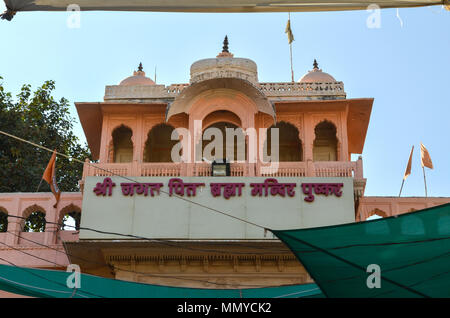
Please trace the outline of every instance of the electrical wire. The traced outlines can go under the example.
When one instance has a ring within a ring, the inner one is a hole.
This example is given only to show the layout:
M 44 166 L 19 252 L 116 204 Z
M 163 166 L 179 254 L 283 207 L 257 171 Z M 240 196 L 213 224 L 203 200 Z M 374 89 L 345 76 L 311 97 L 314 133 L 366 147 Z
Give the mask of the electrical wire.
M 110 232 L 87 227 L 78 227 L 62 223 L 55 222 L 49 221 L 45 223 L 57 225 L 60 227 L 65 226 L 81 230 L 86 230 L 96 232 L 102 234 L 107 234 L 125 237 L 143 240 L 164 245 L 184 249 L 196 251 L 211 252 L 219 253 L 230 254 L 230 252 L 216 249 L 207 249 L 195 247 L 181 246 L 175 242 L 167 239 L 151 238 L 130 234 L 126 234 L 114 232 Z M 247 244 L 239 243 L 239 247 L 248 247 L 258 249 L 262 249 L 266 252 L 252 252 L 253 253 L 236 251 L 235 250 L 234 254 L 252 255 L 278 255 L 280 252 L 279 248 L 264 247 L 260 247 Z M 21 219 L 26 220 L 27 218 L 20 216 L 8 215 L 8 217 L 17 218 Z M 272 250 L 275 252 L 271 253 L 267 252 L 268 250 Z M 226 243 L 220 243 L 224 245 Z
M 366 269 L 363 267 L 350 261 L 330 252 L 326 249 L 317 246 L 301 239 L 297 237 L 295 237 L 287 233 L 284 233 L 284 235 L 309 247 L 319 251 L 340 261 L 344 263 L 360 270 L 361 270 L 366 273 Z M 386 281 L 399 287 L 409 291 L 410 292 L 418 295 L 422 297 L 429 298 L 429 296 L 425 294 L 411 288 L 403 284 L 397 282 L 386 277 L 382 275 L 381 279 Z M 293 248 L 292 251 L 294 252 Z
M 234 216 L 230 214 L 207 206 L 193 201 L 185 198 L 176 194 L 175 195 L 177 198 L 204 208 L 240 221 L 260 228 L 266 231 L 270 229 L 250 221 Z M 304 244 L 322 252 L 339 260 L 353 267 L 355 267 L 365 272 L 364 268 L 338 256 L 324 249 L 292 236 L 286 233 L 286 235 Z M 55 151 L 56 154 L 75 161 L 83 164 L 87 164 L 95 167 L 96 168 L 125 179 L 134 183 L 140 184 L 139 182 L 128 177 L 119 175 L 113 172 L 103 168 L 97 166 L 89 162 L 84 162 L 78 159 Z M 0 133 L 7 136 L 45 150 L 53 153 L 54 151 L 46 147 L 7 133 L 0 130 Z M 391 280 L 385 277 L 381 277 L 386 281 L 397 286 L 405 289 L 411 292 L 419 295 L 423 297 L 428 297 L 428 296 L 406 286 Z M 93 230 L 100 233 L 113 234 L 105 231 Z M 133 235 L 123 235 L 126 236 L 136 238 L 140 238 Z M 164 194 L 171 195 L 165 191 L 159 190 Z
M 215 285 L 228 286 L 233 286 L 233 284 L 221 283 L 211 282 L 213 281 L 195 279 L 179 277 L 171 276 L 166 276 L 136 271 L 126 269 L 114 266 L 116 267 L 113 268 L 119 270 L 117 271 L 122 271 L 149 277 L 166 278 L 170 278 L 182 280 L 192 281 L 211 284 Z M 72 257 L 92 264 L 101 265 L 105 266 L 105 263 L 98 262 L 80 257 L 58 249 L 46 244 L 43 244 L 39 242 L 22 237 L 19 235 L 12 232 L 6 231 L 9 233 L 21 238 L 22 239 L 33 243 L 56 251 L 66 255 L 68 257 Z M 26 252 L 21 250 L 0 241 L 0 243 L 10 248 L 18 251 L 28 255 L 48 262 L 59 267 L 67 267 L 57 263 Z M 257 288 L 279 287 L 288 286 L 293 286 L 291 285 L 283 285 L 265 286 L 249 284 L 245 284 L 241 286 Z M 157 285 L 159 286 L 166 286 L 164 285 Z M 151 284 L 156 285 L 158 284 Z
M 61 282 L 54 281 L 29 270 L 23 267 L 19 266 L 12 262 L 0 257 L 0 261 L 1 259 L 3 261 L 32 275 L 45 280 L 52 283 L 62 286 L 65 288 L 69 288 L 65 285 L 60 283 Z M 83 293 L 95 296 L 101 298 L 106 298 L 105 297 L 88 292 L 84 291 L 83 292 Z M 82 295 L 77 292 L 75 294 L 82 297 L 86 298 L 86 296 Z M 56 292 L 60 292 L 62 291 L 51 290 Z M 35 288 L 39 288 L 40 287 L 32 286 Z M 72 290 L 71 292 L 67 293 L 73 294 Z M 31 256 L 35 257 L 32 255 L 31 255 Z
M 135 180 L 128 177 L 117 174 L 110 170 L 99 167 L 92 163 L 88 162 L 84 162 L 78 159 L 58 152 L 50 149 L 46 147 L 13 135 L 0 130 L 0 134 L 2 134 L 11 138 L 30 144 L 34 146 L 55 154 L 66 158 L 83 164 L 87 164 L 96 168 L 107 172 L 118 177 L 124 178 L 126 180 L 130 181 L 134 183 L 141 184 Z M 243 219 L 222 211 L 216 209 L 202 204 L 185 198 L 177 194 L 174 194 L 174 197 L 215 212 L 229 217 L 254 226 L 258 227 L 264 230 L 270 230 L 263 226 L 247 220 Z M 159 191 L 170 196 L 171 194 L 163 190 Z

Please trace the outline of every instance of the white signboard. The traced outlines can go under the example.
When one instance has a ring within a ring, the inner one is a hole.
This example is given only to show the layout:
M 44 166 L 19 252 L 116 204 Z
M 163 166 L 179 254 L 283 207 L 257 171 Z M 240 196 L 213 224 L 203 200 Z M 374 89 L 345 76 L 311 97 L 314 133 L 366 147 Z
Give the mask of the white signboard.
M 136 182 L 120 177 L 87 177 L 85 181 L 81 222 L 81 226 L 102 231 L 152 238 L 179 239 L 273 239 L 273 235 L 258 227 L 219 213 L 219 211 L 270 229 L 287 229 L 316 227 L 355 222 L 353 187 L 353 178 L 288 178 L 244 177 L 129 177 Z M 99 233 L 82 228 L 79 239 L 127 239 L 119 235 Z

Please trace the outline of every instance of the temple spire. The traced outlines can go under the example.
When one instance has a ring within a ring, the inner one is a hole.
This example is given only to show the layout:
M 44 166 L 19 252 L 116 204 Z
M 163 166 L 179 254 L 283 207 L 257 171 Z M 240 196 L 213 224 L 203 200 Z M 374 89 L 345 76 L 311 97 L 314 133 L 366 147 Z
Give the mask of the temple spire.
M 228 47 L 228 43 L 229 44 L 227 35 L 226 35 L 223 42 L 223 48 L 222 52 L 227 53 L 229 53 Z
M 318 69 L 318 64 L 316 60 L 317 59 L 314 59 L 313 68 L 314 69 L 318 70 L 319 68 Z
M 221 52 L 216 56 L 219 58 L 223 58 L 228 57 L 226 58 L 233 57 L 233 53 L 232 55 L 229 51 L 228 43 L 229 44 L 227 35 L 226 35 L 223 42 L 223 47 L 222 52 Z

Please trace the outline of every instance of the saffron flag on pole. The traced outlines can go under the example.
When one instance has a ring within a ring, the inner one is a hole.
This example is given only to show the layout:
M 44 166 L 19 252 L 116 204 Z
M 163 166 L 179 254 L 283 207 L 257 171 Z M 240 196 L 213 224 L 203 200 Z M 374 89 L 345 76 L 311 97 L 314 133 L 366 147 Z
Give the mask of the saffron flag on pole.
M 287 32 L 288 42 L 290 44 L 294 41 L 294 37 L 291 29 L 290 23 L 290 19 L 289 17 L 285 31 L 286 34 Z
M 413 144 L 411 151 L 408 162 L 403 179 L 403 180 L 407 180 L 405 179 L 411 174 L 412 158 L 414 147 L 414 145 Z
M 54 207 L 56 207 L 59 201 L 61 193 L 56 181 L 56 173 L 55 169 L 56 161 L 56 150 L 54 150 L 53 154 L 44 172 L 42 179 L 46 181 L 50 186 L 51 190 L 55 197 L 56 201 Z
M 421 144 L 421 163 L 422 167 L 426 167 L 432 169 L 433 169 L 433 166 L 430 155 L 428 151 L 422 143 Z

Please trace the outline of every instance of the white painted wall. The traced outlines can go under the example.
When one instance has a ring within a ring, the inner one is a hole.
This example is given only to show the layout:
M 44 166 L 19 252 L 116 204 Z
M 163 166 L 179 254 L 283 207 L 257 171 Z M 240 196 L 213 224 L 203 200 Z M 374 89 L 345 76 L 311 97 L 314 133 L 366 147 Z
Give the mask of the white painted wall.
M 113 189 L 112 196 L 96 196 L 93 190 L 97 182 L 103 182 L 104 177 L 87 177 L 85 182 L 82 211 L 81 226 L 111 232 L 136 235 L 151 238 L 188 239 L 273 239 L 271 232 L 265 238 L 263 229 L 245 223 L 167 194 L 169 190 L 168 184 L 170 177 L 130 177 L 139 182 L 162 182 L 164 186 L 161 193 L 155 197 L 140 195 L 126 196 L 122 194 L 120 183 L 131 182 L 121 177 L 111 177 L 116 185 Z M 272 229 L 283 229 L 306 228 L 355 222 L 353 190 L 353 178 L 276 178 L 279 183 L 297 183 L 295 197 L 270 196 L 252 197 L 250 183 L 264 182 L 265 177 L 181 177 L 184 182 L 202 182 L 206 185 L 193 197 L 183 196 L 187 199 Z M 319 195 L 315 195 L 315 200 L 310 203 L 305 201 L 300 183 L 344 183 L 342 197 Z M 226 199 L 222 196 L 213 198 L 209 187 L 210 182 L 241 182 L 246 184 L 242 191 L 242 195 Z M 101 234 L 86 230 L 80 230 L 80 239 L 126 239 L 120 236 Z

